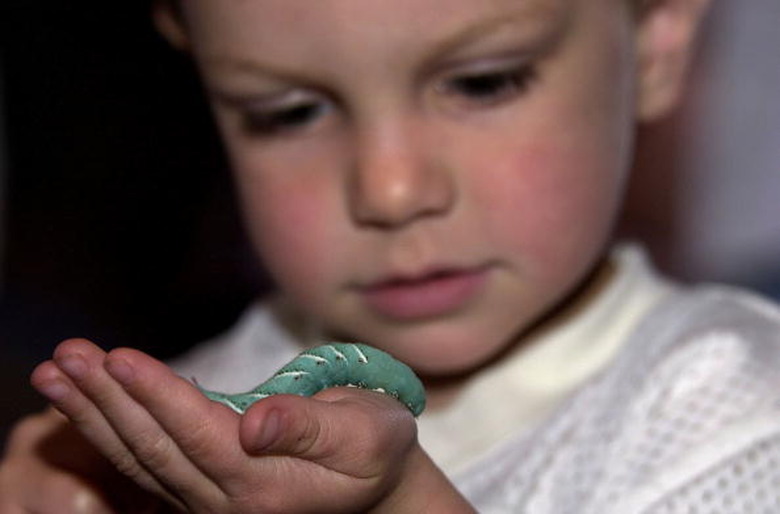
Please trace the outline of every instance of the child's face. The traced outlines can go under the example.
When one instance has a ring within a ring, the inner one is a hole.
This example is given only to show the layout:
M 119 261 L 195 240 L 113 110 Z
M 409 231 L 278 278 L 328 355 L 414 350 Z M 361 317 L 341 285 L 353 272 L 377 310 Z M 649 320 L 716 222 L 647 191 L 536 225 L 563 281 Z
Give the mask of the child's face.
M 630 158 L 635 110 L 634 24 L 622 0 L 250 0 L 188 0 L 185 10 L 193 52 L 201 69 L 235 169 L 249 230 L 266 264 L 284 293 L 336 337 L 351 337 L 386 349 L 423 371 L 439 373 L 468 370 L 507 347 L 526 328 L 570 294 L 601 256 L 618 208 Z

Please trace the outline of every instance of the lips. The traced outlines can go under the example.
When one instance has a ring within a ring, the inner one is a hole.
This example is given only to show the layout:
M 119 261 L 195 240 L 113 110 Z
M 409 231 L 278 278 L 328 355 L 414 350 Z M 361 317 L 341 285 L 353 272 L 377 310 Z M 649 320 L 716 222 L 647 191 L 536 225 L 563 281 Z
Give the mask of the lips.
M 440 269 L 409 278 L 400 277 L 384 280 L 361 289 L 361 293 L 367 306 L 378 315 L 398 321 L 411 321 L 444 316 L 462 309 L 476 297 L 484 287 L 488 277 L 488 267 L 478 267 L 467 269 Z

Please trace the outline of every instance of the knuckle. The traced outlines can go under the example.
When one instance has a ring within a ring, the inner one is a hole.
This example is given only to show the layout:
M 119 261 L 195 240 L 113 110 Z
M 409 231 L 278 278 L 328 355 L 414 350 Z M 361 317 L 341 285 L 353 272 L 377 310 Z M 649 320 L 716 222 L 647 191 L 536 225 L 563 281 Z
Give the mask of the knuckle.
M 291 432 L 292 439 L 291 443 L 294 453 L 300 455 L 308 455 L 319 449 L 318 453 L 329 453 L 329 443 L 332 443 L 334 438 L 329 436 L 329 425 L 322 423 L 318 420 L 307 417 L 303 423 L 294 425 L 300 427 L 299 429 Z
M 165 469 L 171 460 L 173 448 L 173 443 L 167 435 L 157 430 L 141 434 L 132 444 L 133 452 L 139 461 L 145 466 L 151 469 Z
M 106 457 L 121 474 L 136 480 L 147 475 L 146 469 L 156 470 L 165 468 L 171 460 L 171 442 L 164 434 L 149 432 L 137 435 L 134 440 L 129 442 L 129 448 L 119 447 L 107 452 Z
M 107 455 L 108 459 L 116 469 L 118 471 L 122 474 L 132 479 L 136 478 L 142 474 L 142 470 L 136 458 L 131 453 L 124 451 L 120 451 L 118 452 Z
M 177 439 L 178 446 L 186 453 L 194 458 L 198 458 L 202 456 L 207 456 L 212 452 L 213 446 L 213 437 L 214 429 L 208 420 L 204 419 L 198 423 L 191 426 L 186 433 L 178 434 Z

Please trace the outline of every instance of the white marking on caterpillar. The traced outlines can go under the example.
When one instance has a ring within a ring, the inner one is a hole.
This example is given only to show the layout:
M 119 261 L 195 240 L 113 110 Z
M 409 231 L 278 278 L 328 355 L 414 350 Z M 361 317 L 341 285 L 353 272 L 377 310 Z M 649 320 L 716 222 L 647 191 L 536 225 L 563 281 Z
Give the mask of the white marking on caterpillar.
M 353 344 L 352 347 L 354 350 L 358 355 L 358 361 L 364 363 L 368 364 L 368 359 L 364 352 L 357 346 Z
M 328 360 L 323 357 L 306 353 L 302 353 L 299 357 L 302 359 L 307 359 L 315 361 L 318 365 L 325 364 L 331 364 Z
M 246 409 L 242 402 L 236 403 L 235 400 L 228 397 L 218 401 L 229 407 L 236 412 L 240 414 L 244 413 Z M 268 397 L 270 395 L 266 394 L 254 393 L 256 394 L 250 394 L 243 398 L 244 401 L 248 401 L 252 403 L 263 399 Z
M 347 358 L 345 354 L 338 350 L 335 346 L 331 345 L 326 345 L 324 348 L 330 349 L 333 352 L 337 359 L 343 360 L 347 360 Z
M 305 376 L 312 374 L 307 371 L 284 371 L 286 372 L 281 372 L 274 375 L 274 378 L 283 378 L 290 377 L 296 380 L 298 380 Z

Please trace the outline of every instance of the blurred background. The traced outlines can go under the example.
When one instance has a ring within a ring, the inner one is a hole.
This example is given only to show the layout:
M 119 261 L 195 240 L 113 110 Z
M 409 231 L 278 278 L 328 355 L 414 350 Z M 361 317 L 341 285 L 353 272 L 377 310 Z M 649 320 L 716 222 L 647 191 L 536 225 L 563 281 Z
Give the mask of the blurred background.
M 107 348 L 134 345 L 165 359 L 229 326 L 262 284 L 254 272 L 233 205 L 228 173 L 196 79 L 187 57 L 168 48 L 150 25 L 148 2 L 129 2 L 120 8 L 103 1 L 67 2 L 45 0 L 33 2 L 4 2 L 0 9 L 0 61 L 2 84 L 0 147 L 2 209 L 0 298 L 0 436 L 4 437 L 9 421 L 44 404 L 26 383 L 34 364 L 48 357 L 56 343 L 67 337 L 88 336 Z
M 187 58 L 168 48 L 150 26 L 147 2 L 130 2 L 118 8 L 110 2 L 41 0 L 34 2 L 4 2 L 0 10 L 0 436 L 3 440 L 12 420 L 45 405 L 26 383 L 30 372 L 64 337 L 91 337 L 107 348 L 132 345 L 165 359 L 227 328 L 256 293 L 267 288 L 265 279 L 256 272 L 235 211 L 228 173 L 201 92 Z M 713 280 L 748 286 L 780 299 L 780 30 L 780 3 L 775 0 L 715 0 L 682 110 L 666 121 L 643 129 L 638 160 L 621 232 L 646 241 L 659 267 L 683 280 Z

